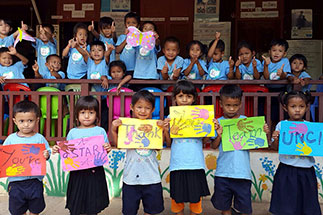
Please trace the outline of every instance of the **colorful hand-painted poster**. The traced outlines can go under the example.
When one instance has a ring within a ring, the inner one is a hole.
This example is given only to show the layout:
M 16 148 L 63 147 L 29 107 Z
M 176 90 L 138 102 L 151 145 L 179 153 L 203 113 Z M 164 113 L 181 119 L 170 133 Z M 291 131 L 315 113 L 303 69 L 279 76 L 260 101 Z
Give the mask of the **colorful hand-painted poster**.
M 104 142 L 104 138 L 103 134 L 98 136 L 94 136 L 85 138 L 75 139 L 67 141 L 58 141 L 57 144 L 60 148 L 60 153 L 63 171 L 70 171 L 86 169 L 99 166 L 102 166 L 108 162 L 108 158 L 107 153 L 103 146 Z
M 281 121 L 281 129 L 279 137 L 279 154 L 293 155 L 312 156 L 323 156 L 322 145 L 323 147 L 323 123 L 306 122 L 286 121 Z
M 179 138 L 200 137 L 213 137 L 215 134 L 213 119 L 214 119 L 214 105 L 193 105 L 191 106 L 170 106 L 170 134 L 171 138 Z
M 143 120 L 132 118 L 120 118 L 122 125 L 118 129 L 118 148 L 149 149 L 163 149 L 163 133 L 162 128 L 157 126 L 157 120 L 153 120 L 151 119 L 147 120 Z
M 265 123 L 264 116 L 254 117 L 245 118 L 231 119 L 221 120 L 220 123 L 223 128 L 222 141 L 223 151 L 246 150 L 251 149 L 264 148 L 268 148 L 268 143 L 266 134 L 263 129 Z
M 16 144 L 12 145 L 0 146 L 0 177 L 4 177 L 27 176 L 35 176 L 46 175 L 46 160 L 44 157 L 43 152 L 45 149 L 45 144 Z

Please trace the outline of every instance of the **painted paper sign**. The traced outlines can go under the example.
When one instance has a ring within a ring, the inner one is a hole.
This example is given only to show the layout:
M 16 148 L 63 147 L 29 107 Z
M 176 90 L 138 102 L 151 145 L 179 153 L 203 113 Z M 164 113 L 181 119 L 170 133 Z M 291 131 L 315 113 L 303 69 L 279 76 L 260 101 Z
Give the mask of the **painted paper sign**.
M 264 148 L 268 148 L 268 143 L 266 134 L 263 129 L 265 123 L 264 116 L 258 117 L 251 117 L 247 118 L 229 119 L 221 120 L 220 123 L 223 128 L 222 139 L 222 143 L 223 151 L 246 150 L 251 149 Z
M 157 126 L 157 120 L 153 120 L 151 119 L 147 120 L 143 120 L 132 118 L 124 118 L 120 117 L 119 119 L 122 121 L 122 125 L 118 129 L 118 148 L 149 149 L 163 149 L 163 133 L 162 128 Z
M 144 49 L 147 51 L 152 50 L 155 46 L 155 40 L 154 33 L 151 31 L 146 32 L 142 32 L 136 28 L 131 26 L 129 27 L 128 28 L 129 32 L 127 35 L 127 44 L 128 44 L 133 47 L 135 47 L 141 45 L 143 49 Z
M 322 148 L 323 144 L 323 123 L 304 122 L 286 121 L 281 121 L 281 129 L 279 139 L 279 154 L 293 155 L 312 156 L 323 156 L 323 152 Z
M 58 141 L 57 144 L 60 148 L 60 153 L 63 171 L 70 171 L 86 169 L 99 166 L 102 166 L 108 162 L 107 152 L 103 147 L 104 142 L 104 138 L 103 134 L 98 136 L 94 136 L 85 138 L 75 139 L 67 141 Z
M 213 137 L 215 134 L 213 119 L 214 119 L 214 105 L 192 105 L 190 106 L 170 106 L 170 134 L 171 138 L 179 138 L 200 137 Z
M 0 146 L 0 177 L 5 177 L 28 176 L 35 176 L 46 175 L 46 160 L 44 157 L 43 152 L 46 148 L 45 149 L 45 144 L 15 144 L 13 145 Z

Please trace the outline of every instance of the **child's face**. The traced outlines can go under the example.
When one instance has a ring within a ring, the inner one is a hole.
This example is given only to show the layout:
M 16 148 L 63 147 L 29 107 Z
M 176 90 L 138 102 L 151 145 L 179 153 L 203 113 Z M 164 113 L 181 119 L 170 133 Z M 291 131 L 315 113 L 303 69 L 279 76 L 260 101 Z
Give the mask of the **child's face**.
M 20 112 L 16 113 L 13 119 L 14 123 L 15 123 L 19 130 L 19 133 L 27 136 L 32 135 L 34 134 L 34 130 L 39 121 L 39 117 L 36 116 L 36 113 L 32 112 Z
M 202 55 L 202 51 L 199 45 L 198 44 L 194 44 L 190 47 L 189 54 L 190 58 L 194 59 L 198 58 Z
M 96 118 L 97 120 L 97 115 L 95 110 L 81 110 L 78 115 L 78 120 L 80 124 L 80 127 L 84 128 L 87 127 L 93 127 L 95 124 Z
M 127 28 L 131 26 L 134 27 L 138 28 L 139 24 L 135 18 L 133 17 L 129 17 L 131 18 L 127 18 L 125 22 L 125 25 Z
M 162 50 L 167 60 L 172 61 L 170 60 L 174 60 L 179 53 L 180 50 L 177 43 L 173 42 L 166 42 L 164 46 L 163 50 Z
M 305 68 L 304 63 L 302 60 L 298 59 L 294 59 L 291 64 L 291 70 L 294 72 L 298 73 L 302 72 Z
M 178 107 L 179 106 L 187 105 L 191 105 L 193 104 L 195 100 L 194 95 L 190 94 L 185 94 L 181 91 L 180 93 L 175 96 L 175 101 Z
M 102 46 L 96 45 L 92 45 L 90 51 L 91 58 L 94 60 L 102 60 L 104 55 L 104 48 Z
M 242 63 L 242 64 L 247 65 L 251 63 L 249 62 L 251 62 L 254 55 L 254 54 L 249 48 L 243 47 L 241 48 L 240 48 L 239 52 L 239 56 Z
M 47 37 L 45 32 L 40 32 L 39 37 L 43 42 L 48 42 L 50 39 L 50 37 Z M 51 32 L 50 28 L 46 27 L 43 27 L 44 31 L 46 31 L 48 35 L 49 34 L 51 36 L 52 36 L 52 32 Z
M 51 68 L 54 72 L 58 72 L 61 68 L 61 60 L 60 58 L 56 56 L 53 56 L 49 58 L 48 62 L 47 62 L 44 64 L 48 67 L 49 71 Z
M 11 30 L 12 28 L 11 29 L 10 25 L 6 24 L 3 20 L 0 20 L 0 35 L 7 36 Z
M 223 53 L 220 49 L 216 48 L 214 52 L 212 57 L 213 59 L 213 61 L 217 62 L 221 61 L 224 55 L 224 51 Z
M 299 121 L 303 120 L 303 117 L 308 108 L 305 102 L 302 98 L 298 97 L 293 97 L 288 100 L 288 102 L 287 106 L 284 106 L 284 109 L 288 114 L 290 118 L 290 120 L 295 121 Z
M 86 30 L 82 28 L 79 28 L 77 31 L 76 36 L 75 34 L 76 39 L 80 45 L 85 45 L 87 40 L 88 34 Z
M 123 78 L 124 74 L 124 72 L 121 67 L 117 66 L 113 66 L 110 71 L 110 72 L 112 79 L 117 80 L 121 80 Z
M 133 113 L 133 117 L 135 118 L 142 119 L 151 119 L 153 111 L 154 111 L 153 105 L 149 102 L 144 99 L 139 99 L 133 106 L 131 103 L 130 107 Z
M 223 110 L 224 117 L 227 118 L 236 118 L 240 115 L 239 113 L 241 106 L 241 100 L 238 98 L 232 98 L 223 96 L 221 97 L 220 98 L 220 105 Z
M 0 63 L 2 66 L 6 66 L 7 67 L 11 66 L 13 62 L 12 57 L 11 55 L 6 52 L 4 52 L 0 54 Z
M 101 28 L 101 32 L 103 33 L 104 37 L 109 38 L 113 37 L 112 36 L 112 32 L 111 25 L 106 25 Z
M 143 25 L 142 30 L 143 32 L 154 31 L 155 31 L 154 25 L 151 24 L 151 23 L 147 23 Z
M 271 59 L 273 63 L 279 62 L 282 58 L 286 56 L 286 52 L 284 47 L 280 45 L 275 45 L 273 46 L 272 46 L 269 52 Z

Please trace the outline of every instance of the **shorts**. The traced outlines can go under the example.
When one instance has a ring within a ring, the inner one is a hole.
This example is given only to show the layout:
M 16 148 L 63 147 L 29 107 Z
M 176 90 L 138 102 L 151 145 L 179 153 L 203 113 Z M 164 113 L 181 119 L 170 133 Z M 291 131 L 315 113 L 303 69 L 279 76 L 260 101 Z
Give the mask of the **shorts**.
M 196 214 L 201 214 L 202 212 L 202 198 L 199 202 L 195 203 L 189 203 L 190 207 L 190 211 Z M 182 203 L 175 203 L 177 202 L 173 199 L 172 198 L 171 205 L 171 211 L 174 213 L 178 213 L 184 210 L 184 205 L 183 201 Z

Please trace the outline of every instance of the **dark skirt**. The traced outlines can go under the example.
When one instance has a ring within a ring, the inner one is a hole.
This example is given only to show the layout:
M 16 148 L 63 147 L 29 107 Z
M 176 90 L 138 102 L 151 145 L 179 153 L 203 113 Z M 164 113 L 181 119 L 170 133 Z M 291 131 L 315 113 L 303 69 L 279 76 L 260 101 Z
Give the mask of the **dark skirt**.
M 109 198 L 108 191 L 104 169 L 101 165 L 100 167 L 97 167 L 89 169 L 75 171 L 71 171 L 70 173 L 67 191 L 67 195 L 66 206 L 70 211 L 70 215 L 89 214 L 96 214 L 100 212 L 106 208 L 109 204 Z
M 319 206 L 318 195 L 317 182 L 314 167 L 306 168 L 296 167 L 280 163 L 274 177 L 273 187 L 269 211 L 276 215 L 321 215 L 320 204 Z
M 188 202 L 192 203 L 196 203 L 200 201 L 201 197 L 210 195 L 205 173 L 204 169 L 199 170 L 179 170 L 170 172 L 170 194 L 171 198 L 175 200 L 177 204 L 178 203 Z

